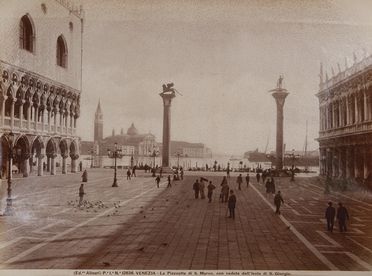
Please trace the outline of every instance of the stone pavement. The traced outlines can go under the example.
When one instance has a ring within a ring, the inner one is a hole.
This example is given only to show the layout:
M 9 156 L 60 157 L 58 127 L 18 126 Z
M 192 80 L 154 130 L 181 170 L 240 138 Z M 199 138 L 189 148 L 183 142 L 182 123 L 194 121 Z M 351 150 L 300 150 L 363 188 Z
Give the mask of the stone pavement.
M 80 174 L 23 179 L 16 180 L 14 192 L 15 196 L 16 215 L 12 217 L 0 217 L 0 263 L 2 268 L 49 268 L 136 269 L 227 269 L 274 270 L 372 270 L 372 252 L 371 231 L 368 226 L 372 218 L 370 210 L 372 205 L 369 199 L 357 197 L 353 194 L 338 194 L 324 195 L 321 185 L 316 178 L 301 178 L 292 183 L 283 178 L 276 180 L 277 186 L 282 192 L 286 203 L 283 207 L 282 216 L 275 215 L 272 209 L 272 198 L 265 198 L 263 183 L 257 184 L 252 175 L 251 187 L 242 186 L 242 191 L 236 191 L 235 176 L 230 179 L 230 186 L 235 189 L 238 201 L 235 221 L 227 217 L 227 205 L 218 201 L 222 175 L 217 173 L 186 173 L 185 180 L 174 182 L 172 188 L 166 188 L 165 181 L 158 190 L 153 178 L 141 176 L 130 181 L 124 180 L 125 171 L 119 171 L 119 188 L 112 188 L 112 170 L 90 170 L 86 190 L 88 203 L 82 208 L 76 208 L 77 193 L 80 182 Z M 337 203 L 341 198 L 353 217 L 348 233 L 325 232 L 324 209 L 329 199 Z M 213 203 L 193 198 L 192 183 L 202 175 L 213 181 L 216 186 Z

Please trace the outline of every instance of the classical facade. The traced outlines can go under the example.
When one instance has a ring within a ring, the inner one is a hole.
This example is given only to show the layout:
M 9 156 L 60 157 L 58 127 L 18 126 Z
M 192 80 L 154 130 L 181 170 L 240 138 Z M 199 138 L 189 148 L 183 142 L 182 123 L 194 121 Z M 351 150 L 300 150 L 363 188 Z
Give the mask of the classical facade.
M 183 157 L 200 158 L 211 158 L 212 154 L 211 150 L 202 143 L 192 143 L 181 141 L 171 141 L 171 156 L 177 156 L 178 154 Z
M 333 178 L 340 178 L 355 179 L 371 185 L 370 176 L 372 168 L 372 56 L 366 57 L 357 63 L 355 55 L 354 58 L 354 63 L 349 69 L 345 63 L 346 68 L 342 73 L 339 66 L 339 71 L 337 75 L 333 73 L 332 78 L 324 77 L 321 67 L 321 73 L 320 90 L 317 96 L 319 100 L 320 122 L 319 140 L 320 152 L 320 174 L 329 176 Z
M 79 139 L 76 133 L 77 123 L 80 113 L 83 17 L 81 8 L 76 9 L 67 1 L 30 1 L 15 0 L 3 2 L 0 11 L 0 35 L 1 39 L 0 58 L 0 126 L 1 146 L 0 151 L 2 173 L 3 177 L 10 164 L 13 171 L 18 171 L 26 177 L 32 172 L 38 175 L 43 175 L 46 171 L 51 174 L 57 174 L 57 169 L 66 174 L 68 169 L 74 173 L 77 168 L 77 160 L 79 156 Z

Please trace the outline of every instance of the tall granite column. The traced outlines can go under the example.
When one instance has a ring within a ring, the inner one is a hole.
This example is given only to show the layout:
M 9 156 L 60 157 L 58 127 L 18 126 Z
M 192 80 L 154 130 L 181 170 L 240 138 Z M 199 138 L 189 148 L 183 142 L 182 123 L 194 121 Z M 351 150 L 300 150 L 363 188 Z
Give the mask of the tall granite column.
M 268 92 L 272 92 L 272 95 L 275 99 L 277 107 L 277 111 L 276 142 L 276 169 L 280 171 L 283 167 L 283 122 L 284 120 L 283 109 L 286 97 L 289 94 L 286 89 L 282 88 L 282 82 L 283 78 L 281 75 L 280 77 L 277 84 L 277 88 L 273 89 Z
M 162 167 L 164 168 L 168 168 L 169 166 L 170 150 L 170 140 L 171 118 L 171 109 L 170 111 L 171 103 L 172 99 L 176 96 L 174 90 L 169 90 L 171 91 L 166 91 L 160 94 L 163 100 L 164 109 L 163 110 L 163 130 L 162 151 Z

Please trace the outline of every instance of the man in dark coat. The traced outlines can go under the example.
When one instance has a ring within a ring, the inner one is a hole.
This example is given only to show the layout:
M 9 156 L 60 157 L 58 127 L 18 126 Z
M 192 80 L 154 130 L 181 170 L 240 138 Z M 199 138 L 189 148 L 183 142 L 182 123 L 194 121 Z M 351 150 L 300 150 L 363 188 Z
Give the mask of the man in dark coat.
M 280 207 L 283 202 L 284 204 L 284 201 L 281 195 L 281 193 L 279 190 L 278 192 L 275 196 L 274 199 L 274 203 L 276 207 L 276 211 L 275 213 L 280 215 Z
M 261 182 L 260 181 L 260 174 L 258 171 L 256 174 L 257 183 Z
M 168 183 L 167 188 L 171 188 L 171 177 L 169 174 L 167 179 L 168 181 Z
M 236 200 L 236 196 L 235 196 L 233 191 L 231 189 L 230 191 L 230 195 L 228 200 L 228 204 L 229 212 L 230 213 L 229 218 L 231 218 L 235 219 L 235 212 Z
M 79 208 L 83 203 L 83 199 L 85 194 L 84 189 L 84 184 L 81 184 L 81 185 L 79 189 Z
M 346 220 L 349 220 L 349 217 L 347 209 L 344 207 L 342 203 L 339 203 L 339 206 L 337 210 L 337 220 L 338 218 L 340 232 L 347 231 L 346 222 Z
M 333 231 L 334 223 L 335 216 L 336 212 L 335 208 L 332 206 L 332 202 L 329 202 L 325 213 L 325 217 L 327 221 L 327 230 L 332 232 Z
M 195 199 L 198 199 L 199 195 L 199 182 L 197 178 L 196 181 L 193 185 L 193 189 L 195 194 Z
M 241 190 L 241 185 L 243 181 L 242 175 L 240 173 L 238 177 L 237 176 L 237 181 L 236 181 L 238 184 L 238 189 Z
M 213 191 L 216 187 L 212 184 L 212 181 L 209 181 L 209 183 L 207 187 L 208 191 L 208 195 L 209 203 L 212 201 Z
M 180 175 L 182 181 L 183 180 L 184 172 L 183 167 L 181 167 L 180 171 Z
M 87 179 L 88 175 L 87 174 L 87 170 L 84 170 L 83 174 L 82 175 L 82 182 L 87 182 Z
M 128 168 L 127 173 L 127 180 L 131 180 L 131 173 L 130 168 Z
M 245 179 L 246 179 L 246 183 L 247 187 L 248 188 L 250 180 L 250 177 L 248 172 L 247 175 Z
M 157 186 L 157 188 L 159 188 L 160 178 L 160 176 L 158 175 L 155 180 L 156 180 Z

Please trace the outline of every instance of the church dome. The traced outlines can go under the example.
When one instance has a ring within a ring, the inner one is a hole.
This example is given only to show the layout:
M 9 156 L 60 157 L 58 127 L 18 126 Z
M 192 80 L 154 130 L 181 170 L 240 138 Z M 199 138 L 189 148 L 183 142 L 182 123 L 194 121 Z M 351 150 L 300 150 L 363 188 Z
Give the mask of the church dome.
M 128 128 L 127 133 L 129 135 L 138 135 L 138 132 L 133 123 L 132 123 L 130 127 Z

